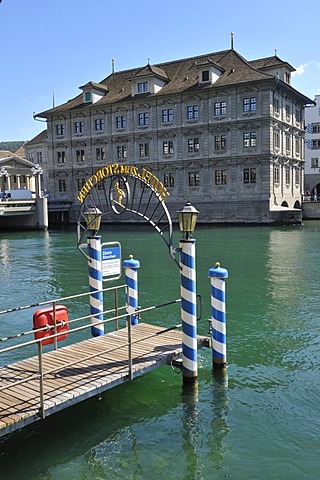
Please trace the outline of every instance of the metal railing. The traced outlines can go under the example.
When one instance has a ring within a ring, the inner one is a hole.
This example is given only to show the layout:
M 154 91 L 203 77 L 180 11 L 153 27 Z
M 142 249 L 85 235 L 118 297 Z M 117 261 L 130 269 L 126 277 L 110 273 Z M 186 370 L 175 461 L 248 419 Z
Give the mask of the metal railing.
M 96 292 L 89 292 L 39 303 L 0 311 L 0 315 L 45 305 L 52 305 L 54 320 L 54 325 L 48 325 L 42 328 L 32 330 L 7 337 L 1 338 L 0 342 L 16 339 L 43 331 L 53 330 L 52 334 L 40 339 L 36 339 L 14 345 L 0 349 L 0 355 L 33 345 L 37 345 L 38 354 L 38 371 L 33 373 L 25 378 L 9 383 L 0 388 L 0 392 L 13 387 L 38 378 L 39 382 L 39 401 L 40 405 L 39 412 L 40 418 L 45 419 L 45 401 L 44 392 L 45 376 L 60 370 L 61 366 L 44 371 L 43 358 L 43 340 L 54 339 L 54 348 L 57 349 L 57 339 L 61 336 L 66 334 L 66 332 L 57 332 L 57 328 L 65 322 L 56 322 L 55 306 L 63 301 L 69 300 L 90 295 Z M 136 343 L 180 327 L 182 325 L 175 325 L 160 332 L 153 333 L 140 339 L 133 341 L 132 334 L 131 316 L 144 313 L 164 307 L 180 303 L 180 299 L 175 300 L 152 306 L 141 309 L 140 307 L 134 312 L 130 313 L 126 312 L 119 315 L 119 312 L 126 309 L 126 305 L 119 307 L 118 291 L 123 288 L 127 294 L 127 285 L 119 286 L 100 290 L 106 292 L 114 291 L 115 304 L 113 309 L 102 311 L 103 315 L 114 313 L 112 317 L 95 322 L 95 325 L 108 324 L 114 322 L 115 331 L 119 328 L 119 321 L 124 320 L 127 327 L 127 342 L 120 345 L 128 348 L 128 379 L 133 380 L 133 367 L 132 346 Z M 76 365 L 76 364 L 103 354 L 111 352 L 119 348 L 118 346 L 95 354 L 91 354 L 74 361 L 65 364 L 63 368 Z M 91 328 L 92 325 L 90 321 L 88 324 L 79 326 L 68 330 L 68 335 Z M 82 316 L 68 321 L 69 324 L 89 319 L 96 316 L 91 314 L 90 315 Z M 95 315 L 101 315 L 100 311 L 99 313 Z

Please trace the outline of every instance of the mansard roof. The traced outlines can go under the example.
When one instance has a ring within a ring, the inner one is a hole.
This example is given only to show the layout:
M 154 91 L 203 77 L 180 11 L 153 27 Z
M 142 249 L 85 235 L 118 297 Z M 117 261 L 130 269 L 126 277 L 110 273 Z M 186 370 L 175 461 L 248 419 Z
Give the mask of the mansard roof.
M 232 48 L 228 50 L 157 64 L 112 73 L 98 84 L 109 91 L 94 105 L 95 108 L 129 100 L 131 99 L 131 80 L 140 76 L 153 75 L 158 75 L 166 79 L 165 85 L 156 93 L 144 94 L 144 98 L 149 97 L 162 97 L 175 94 L 190 94 L 209 89 L 215 89 L 228 86 L 246 84 L 250 82 L 275 81 L 275 76 L 263 70 L 272 67 L 272 62 L 281 65 L 288 65 L 276 56 L 258 60 L 248 61 Z M 38 114 L 36 116 L 45 118 L 49 115 L 75 111 L 81 108 L 91 108 L 83 103 L 83 95 L 81 94 L 61 105 Z M 199 84 L 199 67 L 206 63 L 214 65 L 221 70 L 221 74 L 213 84 Z

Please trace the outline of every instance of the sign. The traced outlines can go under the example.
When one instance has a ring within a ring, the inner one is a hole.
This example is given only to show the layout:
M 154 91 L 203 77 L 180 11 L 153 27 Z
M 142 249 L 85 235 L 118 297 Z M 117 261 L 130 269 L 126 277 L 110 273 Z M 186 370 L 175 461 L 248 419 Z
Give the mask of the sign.
M 157 196 L 160 202 L 164 202 L 166 198 L 170 196 L 169 192 L 162 182 L 150 171 L 142 167 L 140 168 L 134 165 L 125 165 L 114 163 L 102 167 L 92 175 L 88 179 L 82 187 L 77 197 L 80 203 L 83 203 L 90 192 L 97 184 L 106 179 L 123 176 L 129 176 L 138 179 L 150 187 Z M 124 195 L 121 191 L 117 190 L 119 197 L 118 203 L 120 203 Z
M 121 277 L 121 246 L 119 242 L 109 242 L 101 244 L 102 275 L 103 280 L 106 281 L 115 280 Z

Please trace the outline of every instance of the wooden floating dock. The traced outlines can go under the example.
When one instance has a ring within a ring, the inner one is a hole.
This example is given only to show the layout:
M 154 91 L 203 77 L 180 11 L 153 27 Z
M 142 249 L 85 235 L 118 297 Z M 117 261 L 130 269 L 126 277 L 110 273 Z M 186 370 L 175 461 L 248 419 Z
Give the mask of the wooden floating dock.
M 0 368 L 0 390 L 0 410 L 0 437 L 82 401 L 165 364 L 170 364 L 172 360 L 179 358 L 182 352 L 181 331 L 176 329 L 168 329 L 143 323 L 131 327 L 132 347 L 132 369 L 130 374 L 128 355 L 128 332 L 127 328 L 108 333 L 102 336 L 90 339 L 54 350 L 43 354 L 43 407 L 40 401 L 39 361 L 37 356 Z M 198 348 L 209 347 L 210 342 L 209 338 L 198 336 Z

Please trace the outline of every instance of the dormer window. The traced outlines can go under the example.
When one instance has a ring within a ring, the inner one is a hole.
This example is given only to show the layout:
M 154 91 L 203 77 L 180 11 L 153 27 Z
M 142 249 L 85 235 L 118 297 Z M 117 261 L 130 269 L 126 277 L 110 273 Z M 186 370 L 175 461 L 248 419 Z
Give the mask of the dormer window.
M 131 83 L 131 96 L 147 93 L 153 95 L 160 91 L 166 84 L 169 80 L 165 71 L 159 67 L 153 66 L 148 63 L 148 64 L 132 76 L 128 79 Z
M 144 93 L 149 91 L 149 82 L 147 81 L 143 81 L 145 82 L 139 82 L 137 85 L 138 93 Z
M 202 72 L 202 82 L 209 82 L 209 70 L 205 70 L 203 71 Z
M 209 84 L 213 85 L 222 74 L 224 71 L 220 66 L 211 60 L 209 59 L 208 59 L 203 62 L 199 64 L 196 65 L 199 71 L 199 84 Z
M 87 84 L 80 87 L 79 88 L 83 90 L 83 102 L 89 104 L 87 103 L 91 103 L 93 104 L 97 102 L 104 96 L 108 93 L 108 89 L 106 85 L 99 84 L 94 82 L 88 82 Z

